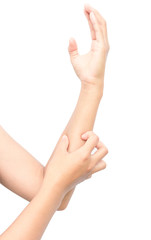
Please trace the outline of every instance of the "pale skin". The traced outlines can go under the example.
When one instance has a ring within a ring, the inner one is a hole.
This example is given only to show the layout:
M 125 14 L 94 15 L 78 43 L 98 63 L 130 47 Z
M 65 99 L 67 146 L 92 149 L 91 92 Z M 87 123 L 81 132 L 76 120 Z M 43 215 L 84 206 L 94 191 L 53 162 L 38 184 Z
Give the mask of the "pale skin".
M 29 153 L 12 138 L 8 135 L 2 127 L 0 127 L 0 157 L 0 177 L 1 183 L 12 191 L 31 202 L 28 205 L 8 229 L 1 235 L 0 239 L 32 239 L 36 240 L 40 239 L 44 231 L 56 210 L 62 210 L 66 208 L 76 186 L 76 185 L 89 178 L 95 173 L 105 168 L 107 164 L 102 160 L 108 152 L 106 147 L 92 131 L 100 101 L 103 95 L 104 79 L 105 68 L 106 60 L 109 49 L 109 45 L 107 37 L 107 31 L 106 22 L 97 10 L 91 7 L 86 5 L 84 11 L 89 24 L 92 40 L 91 51 L 87 54 L 83 55 L 79 55 L 75 40 L 71 39 L 68 49 L 73 67 L 77 75 L 81 81 L 81 89 L 78 101 L 74 111 L 66 127 L 61 135 L 57 144 L 45 168 Z M 97 149 L 96 153 L 91 156 L 91 151 L 96 147 Z M 85 136 L 81 135 L 86 132 Z M 94 20 L 93 17 L 92 11 L 94 14 Z M 62 138 L 63 134 L 66 137 Z

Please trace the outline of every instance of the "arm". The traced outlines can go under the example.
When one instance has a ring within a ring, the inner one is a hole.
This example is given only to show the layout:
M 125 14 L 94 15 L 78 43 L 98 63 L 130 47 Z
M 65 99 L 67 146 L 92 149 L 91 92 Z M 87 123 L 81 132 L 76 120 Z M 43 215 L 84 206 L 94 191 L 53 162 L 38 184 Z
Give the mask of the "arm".
M 1 183 L 6 187 L 12 191 L 25 199 L 29 201 L 31 201 L 38 191 L 43 181 L 43 165 L 28 152 L 18 143 L 0 126 L 0 183 Z
M 88 20 L 91 32 L 92 42 L 91 49 L 89 53 L 82 56 L 78 53 L 77 45 L 74 39 L 70 42 L 69 47 L 69 51 L 72 64 L 77 75 L 81 81 L 81 89 L 78 101 L 75 109 L 65 129 L 62 134 L 67 134 L 70 140 L 69 151 L 72 151 L 79 147 L 84 143 L 81 138 L 81 134 L 86 131 L 94 129 L 93 128 L 99 104 L 103 94 L 104 80 L 105 64 L 107 56 L 109 49 L 109 45 L 107 37 L 107 32 L 105 20 L 101 16 L 98 11 L 91 7 L 86 5 L 85 8 L 85 14 Z M 74 189 L 65 196 L 65 197 L 59 209 L 60 210 L 65 209 L 74 191 Z M 92 15 L 90 18 L 90 12 L 93 11 L 96 17 L 93 22 Z
M 32 200 L 18 217 L 0 237 L 0 240 L 21 240 L 19 239 L 26 240 L 40 240 L 43 233 L 53 215 L 59 206 L 63 196 L 63 193 L 61 189 L 56 190 L 57 186 L 54 184 L 52 178 L 51 181 L 52 185 L 51 186 L 47 184 L 42 184 L 41 188 L 37 194 Z
M 3 233 L 0 237 L 0 240 L 11 240 L 13 239 L 18 240 L 22 239 L 23 240 L 40 240 L 50 220 L 59 206 L 65 194 L 78 184 L 86 179 L 91 175 L 94 168 L 100 159 L 105 156 L 105 148 L 100 147 L 99 143 L 99 138 L 95 134 L 91 133 L 87 138 L 85 145 L 72 153 L 70 153 L 67 151 L 69 143 L 67 136 L 62 137 L 60 142 L 57 147 L 56 151 L 53 157 L 47 167 L 42 185 L 38 193 L 26 207 L 23 211 L 11 225 Z M 91 152 L 95 147 L 98 149 L 95 154 L 91 157 Z M 102 169 L 104 167 L 102 164 Z
M 71 152 L 75 150 L 79 147 L 83 145 L 84 141 L 81 138 L 81 134 L 87 131 L 88 130 L 92 130 L 93 128 L 94 123 L 96 114 L 99 104 L 101 97 L 100 93 L 95 89 L 91 89 L 90 92 L 88 89 L 82 88 L 80 94 L 75 110 L 73 114 L 61 136 L 65 134 L 69 137 L 70 141 L 69 151 Z M 67 206 L 70 199 L 74 191 L 74 189 L 73 189 L 66 195 L 61 205 L 58 210 L 64 210 Z M 45 168 L 46 170 L 47 166 L 47 164 Z M 54 152 L 55 154 L 55 149 Z
M 105 65 L 105 58 L 103 58 L 102 49 L 104 50 L 104 43 L 100 40 L 96 40 L 94 29 L 90 20 L 90 12 L 93 10 L 88 7 L 84 10 L 91 30 L 92 40 L 92 44 L 91 51 L 87 54 L 83 56 L 78 56 L 76 47 L 75 42 L 71 41 L 69 48 L 72 63 L 76 73 L 81 80 L 81 90 L 76 108 L 72 115 L 72 116 L 63 133 L 67 133 L 70 139 L 70 144 L 69 151 L 72 151 L 83 144 L 84 142 L 80 137 L 82 133 L 93 128 L 94 123 L 97 111 L 103 92 L 104 71 Z M 47 167 L 46 164 L 45 170 L 41 163 L 37 160 L 21 146 L 0 127 L 0 182 L 5 186 L 15 193 L 29 201 L 31 201 L 38 191 L 43 181 L 44 174 Z M 72 193 L 71 191 L 65 198 L 59 210 L 64 209 L 68 202 Z M 93 12 L 94 11 L 101 24 L 104 21 L 98 12 L 94 8 Z M 108 43 L 106 43 L 106 54 L 108 50 Z M 107 38 L 107 34 L 104 33 L 105 39 Z M 106 28 L 103 24 L 104 32 Z M 99 39 L 104 39 L 102 37 Z

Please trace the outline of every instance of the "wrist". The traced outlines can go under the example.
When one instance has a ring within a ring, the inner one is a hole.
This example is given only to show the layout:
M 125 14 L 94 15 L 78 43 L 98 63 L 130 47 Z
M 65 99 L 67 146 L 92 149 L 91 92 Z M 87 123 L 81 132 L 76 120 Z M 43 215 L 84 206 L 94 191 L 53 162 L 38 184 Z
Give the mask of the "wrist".
M 47 193 L 49 196 L 49 194 L 51 195 L 53 191 L 53 194 L 57 195 L 59 198 L 60 196 L 61 202 L 64 197 L 66 193 L 65 188 L 62 183 L 58 180 L 58 181 L 53 179 L 49 179 L 49 180 L 48 182 L 46 178 L 44 178 L 41 188 L 42 191 Z
M 81 82 L 81 91 L 84 93 L 89 94 L 93 95 L 92 94 L 97 97 L 97 98 L 101 100 L 101 99 L 103 95 L 103 87 L 105 86 L 96 84 Z

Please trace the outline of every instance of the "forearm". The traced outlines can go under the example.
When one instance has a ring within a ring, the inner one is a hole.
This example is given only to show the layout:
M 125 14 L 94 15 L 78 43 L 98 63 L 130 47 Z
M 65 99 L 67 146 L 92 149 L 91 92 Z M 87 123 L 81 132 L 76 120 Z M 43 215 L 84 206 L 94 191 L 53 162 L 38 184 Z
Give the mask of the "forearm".
M 80 139 L 80 135 L 84 132 L 88 130 L 92 130 L 100 100 L 103 92 L 105 69 L 106 61 L 109 49 L 109 45 L 107 33 L 106 23 L 105 21 L 98 11 L 90 6 L 85 6 L 84 11 L 88 21 L 91 33 L 92 42 L 91 46 L 91 50 L 86 54 L 82 55 L 79 54 L 78 47 L 74 38 L 70 39 L 69 44 L 68 50 L 70 55 L 70 59 L 77 76 L 78 76 L 81 81 L 81 84 L 85 83 L 86 88 L 81 90 L 78 102 L 74 112 L 69 122 L 64 131 L 68 136 L 70 140 L 70 151 L 74 150 L 79 146 L 83 144 L 82 140 Z M 73 191 L 71 191 L 65 198 L 61 205 L 66 204 L 63 206 L 66 206 L 71 196 Z M 95 88 L 100 85 L 99 89 Z
M 81 134 L 89 130 L 92 130 L 93 128 L 99 104 L 102 96 L 102 92 L 99 87 L 93 86 L 88 86 L 82 85 L 81 88 L 80 94 L 74 111 L 70 119 L 61 136 L 65 133 L 69 138 L 70 142 L 69 149 L 67 149 L 71 152 L 75 150 L 84 144 L 84 141 L 81 140 Z M 74 190 L 74 189 L 68 193 L 65 197 L 59 209 L 57 210 L 61 210 L 64 209 L 67 205 L 69 201 Z M 59 140 L 57 144 L 59 143 L 60 139 Z M 55 150 L 54 151 L 52 155 L 54 154 Z
M 40 240 L 50 220 L 59 206 L 61 202 L 64 195 L 61 186 L 55 184 L 51 184 L 51 186 L 47 184 L 43 183 L 38 193 L 26 207 L 23 211 L 12 224 L 0 237 L 0 240 L 11 240 L 13 239 L 18 240 L 22 239 L 23 240 Z
M 90 86 L 91 87 L 86 87 L 82 86 L 81 89 L 78 101 L 74 111 L 63 133 L 67 134 L 70 140 L 70 142 L 69 151 L 73 151 L 79 147 L 84 143 L 81 139 L 81 134 L 89 130 L 92 130 L 94 125 L 95 120 L 98 108 L 102 95 L 99 88 Z

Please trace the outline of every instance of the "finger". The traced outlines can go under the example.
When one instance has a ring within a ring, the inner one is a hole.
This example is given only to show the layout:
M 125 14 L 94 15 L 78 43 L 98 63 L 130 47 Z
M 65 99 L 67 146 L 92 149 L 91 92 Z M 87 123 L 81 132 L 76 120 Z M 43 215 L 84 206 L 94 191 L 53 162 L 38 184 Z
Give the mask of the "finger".
M 109 48 L 108 36 L 107 31 L 107 25 L 105 20 L 99 12 L 94 8 L 87 4 L 85 4 L 85 9 L 87 13 L 90 13 L 92 11 L 94 12 L 97 19 L 102 29 L 103 33 L 104 39 L 108 48 Z
M 92 131 L 89 131 L 85 132 L 85 133 L 81 135 L 82 140 L 87 140 L 89 137 L 94 135 L 94 132 Z M 99 149 L 103 147 L 106 148 L 107 152 L 108 150 L 104 144 L 102 144 L 104 143 L 99 140 L 98 144 L 96 146 L 97 149 Z
M 88 21 L 88 22 L 90 29 L 92 41 L 93 40 L 97 39 L 96 38 L 95 31 L 93 27 L 93 25 L 90 19 L 90 14 L 85 10 L 87 9 L 84 9 L 84 13 Z
M 63 135 L 61 138 L 59 145 L 60 150 L 64 152 L 66 152 L 68 148 L 69 143 L 69 139 L 68 139 L 67 135 Z
M 102 143 L 104 142 L 99 141 L 96 147 L 98 149 L 100 149 L 102 147 L 107 147 Z
M 82 134 L 81 137 L 83 140 L 87 140 L 89 137 L 94 135 L 94 132 L 90 130 L 91 131 L 88 131 Z
M 72 60 L 73 56 L 74 58 L 78 56 L 79 55 L 78 51 L 78 47 L 75 39 L 74 38 L 70 38 L 69 41 L 68 51 Z
M 92 170 L 92 174 L 93 174 L 106 168 L 106 162 L 105 162 L 101 159 L 97 164 Z
M 94 11 L 94 12 L 99 22 L 102 27 L 102 29 L 104 37 L 107 47 L 109 47 L 108 35 L 107 30 L 107 24 L 105 20 L 101 15 L 95 8 Z
M 98 21 L 94 13 L 95 12 L 90 12 L 90 19 L 93 25 L 95 32 L 96 37 L 96 41 L 100 42 L 100 43 L 104 44 L 104 39 L 102 30 L 99 25 Z
M 83 146 L 82 145 L 81 149 L 84 153 L 84 154 L 88 155 L 86 154 L 91 154 L 92 150 L 96 147 L 99 141 L 99 140 L 98 136 L 93 133 L 93 135 L 89 136 L 87 140 Z
M 91 156 L 92 164 L 92 166 L 95 166 L 101 159 L 107 155 L 108 151 L 107 147 L 101 142 L 100 141 L 97 145 L 98 150 Z

